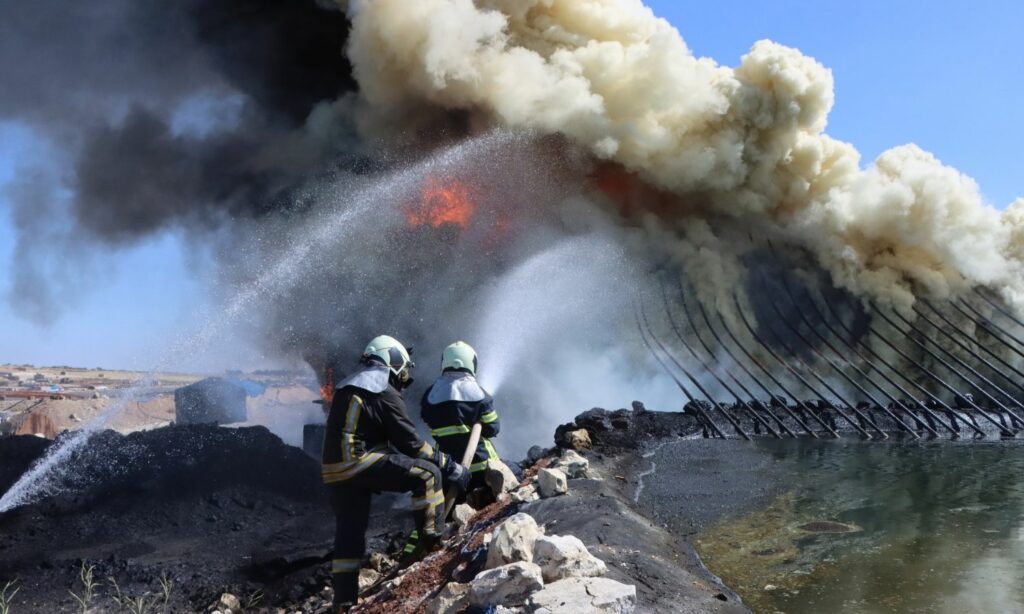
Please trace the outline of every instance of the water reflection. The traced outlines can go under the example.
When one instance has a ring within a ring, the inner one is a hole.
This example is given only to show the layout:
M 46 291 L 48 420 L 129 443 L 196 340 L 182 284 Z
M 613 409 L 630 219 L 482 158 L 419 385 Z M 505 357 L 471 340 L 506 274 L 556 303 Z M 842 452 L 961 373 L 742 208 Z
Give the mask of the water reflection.
M 792 490 L 777 498 L 767 508 L 715 526 L 699 535 L 698 547 L 707 565 L 759 612 L 813 613 L 830 612 L 1024 612 L 1024 447 L 1019 442 L 903 444 L 765 441 L 757 443 L 792 473 Z M 852 527 L 852 532 L 817 533 L 815 529 L 830 527 L 820 521 L 835 521 Z

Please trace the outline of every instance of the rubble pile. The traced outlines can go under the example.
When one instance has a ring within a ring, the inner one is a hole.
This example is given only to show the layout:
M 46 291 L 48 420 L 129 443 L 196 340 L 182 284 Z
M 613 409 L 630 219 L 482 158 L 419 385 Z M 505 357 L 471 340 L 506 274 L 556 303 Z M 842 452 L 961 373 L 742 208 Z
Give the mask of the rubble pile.
M 608 410 L 600 408 L 594 408 L 578 415 L 573 422 L 557 426 L 554 438 L 557 447 L 579 451 L 596 447 L 607 453 L 615 453 L 640 450 L 654 440 L 691 435 L 700 431 L 700 425 L 693 416 L 679 412 L 654 412 L 647 410 L 642 402 L 634 401 L 631 409 Z M 541 448 L 537 447 L 530 450 L 535 457 L 545 453 Z
M 429 557 L 382 587 L 380 592 L 368 598 L 356 611 L 361 614 L 427 611 L 434 614 L 454 614 L 474 608 L 499 612 L 559 612 L 628 613 L 634 611 L 637 600 L 636 586 L 604 577 L 608 570 L 607 565 L 591 553 L 583 542 L 575 536 L 551 534 L 528 513 L 519 510 L 530 503 L 567 494 L 569 475 L 575 479 L 587 477 L 589 461 L 574 451 L 566 450 L 560 453 L 550 452 L 530 469 L 522 482 L 507 479 L 511 472 L 499 463 L 489 471 L 489 482 L 497 498 L 494 504 L 478 512 L 466 505 L 457 506 L 455 516 L 459 532 L 445 551 Z

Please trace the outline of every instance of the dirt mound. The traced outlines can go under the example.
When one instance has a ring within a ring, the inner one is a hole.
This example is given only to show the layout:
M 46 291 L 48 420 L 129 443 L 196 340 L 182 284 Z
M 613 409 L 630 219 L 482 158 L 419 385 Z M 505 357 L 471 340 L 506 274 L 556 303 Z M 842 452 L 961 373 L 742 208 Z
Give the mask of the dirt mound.
M 35 460 L 40 457 L 51 444 L 50 440 L 29 435 L 0 437 L 0 493 L 6 492 L 10 487 Z
M 78 578 L 81 560 L 95 565 L 94 578 L 102 581 L 94 597 L 96 604 L 111 608 L 114 587 L 106 578 L 115 577 L 123 594 L 140 595 L 146 591 L 159 592 L 159 578 L 165 574 L 176 583 L 170 609 L 183 612 L 203 608 L 228 586 L 238 594 L 263 592 L 262 603 L 269 604 L 301 585 L 314 583 L 317 567 L 296 564 L 315 559 L 328 551 L 334 524 L 320 479 L 318 463 L 260 426 L 235 429 L 196 425 L 170 427 L 124 435 L 109 430 L 98 434 L 67 463 L 68 470 L 56 484 L 55 494 L 43 501 L 0 515 L 0 583 L 17 577 L 21 587 L 15 611 L 64 611 L 73 605 L 67 590 L 81 588 Z M 4 491 L 29 464 L 45 452 L 48 442 L 30 436 L 0 439 L 0 486 Z

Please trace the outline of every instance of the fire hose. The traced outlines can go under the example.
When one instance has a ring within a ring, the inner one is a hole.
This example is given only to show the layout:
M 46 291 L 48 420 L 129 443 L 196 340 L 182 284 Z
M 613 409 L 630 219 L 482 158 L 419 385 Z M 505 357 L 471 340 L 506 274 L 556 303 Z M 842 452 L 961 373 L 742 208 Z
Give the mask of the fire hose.
M 467 446 L 461 459 L 461 464 L 468 469 L 472 462 L 473 457 L 479 443 L 482 431 L 482 425 L 479 423 L 475 423 L 471 430 Z M 447 518 L 455 504 L 458 494 L 457 486 L 452 485 L 445 494 L 445 511 L 444 518 Z

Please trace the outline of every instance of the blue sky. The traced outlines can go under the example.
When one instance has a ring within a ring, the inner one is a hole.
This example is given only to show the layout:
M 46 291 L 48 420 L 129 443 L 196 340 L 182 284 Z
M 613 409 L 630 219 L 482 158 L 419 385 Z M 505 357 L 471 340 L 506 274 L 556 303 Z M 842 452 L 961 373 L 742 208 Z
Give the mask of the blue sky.
M 1024 28 L 1024 3 L 1005 1 L 973 2 L 925 2 L 920 0 L 840 2 L 704 0 L 648 0 L 648 5 L 679 28 L 694 53 L 734 66 L 755 41 L 766 37 L 800 49 L 833 70 L 837 100 L 827 132 L 858 147 L 867 164 L 886 148 L 913 141 L 977 180 L 987 200 L 1000 208 L 1024 193 L 1024 158 L 1019 154 L 1024 137 L 1024 54 L 1019 37 Z M 75 306 L 53 325 L 41 327 L 15 316 L 5 302 L 0 302 L 0 362 L 146 368 L 154 363 L 163 338 L 190 322 L 193 310 L 205 308 L 201 283 L 196 280 L 178 237 L 166 233 L 138 246 L 121 250 L 105 262 L 102 275 L 83 290 Z M 19 160 L 38 152 L 22 131 L 0 123 L 0 185 L 9 180 Z M 8 291 L 13 236 L 6 202 L 0 194 L 0 296 Z

